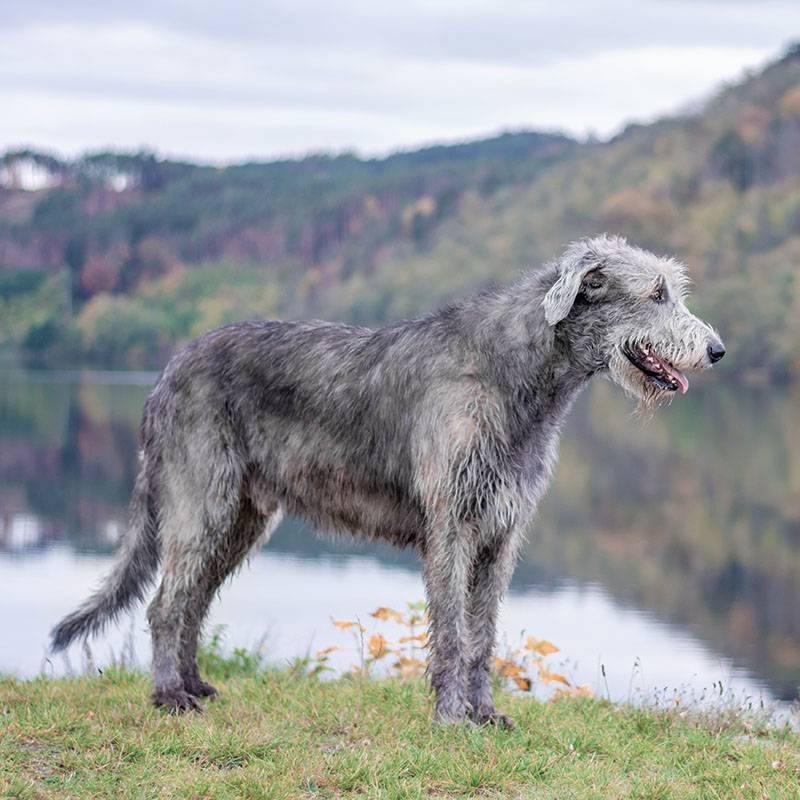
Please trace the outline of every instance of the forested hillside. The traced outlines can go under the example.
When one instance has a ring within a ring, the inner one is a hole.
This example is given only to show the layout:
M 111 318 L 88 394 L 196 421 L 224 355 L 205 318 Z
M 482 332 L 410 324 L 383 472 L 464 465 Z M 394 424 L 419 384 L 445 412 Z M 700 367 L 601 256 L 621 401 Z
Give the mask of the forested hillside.
M 373 324 L 426 311 L 440 302 L 547 260 L 574 238 L 605 230 L 626 235 L 637 244 L 678 255 L 689 263 L 696 283 L 695 305 L 721 328 L 732 354 L 725 367 L 748 379 L 800 377 L 800 51 L 797 46 L 766 70 L 722 91 L 700 111 L 630 128 L 607 144 L 580 144 L 564 136 L 527 132 L 373 159 L 344 155 L 219 168 L 160 160 L 149 154 L 97 154 L 69 163 L 32 151 L 7 153 L 0 163 L 0 347 L 29 363 L 131 367 L 158 367 L 178 343 L 220 324 L 241 318 L 318 316 Z

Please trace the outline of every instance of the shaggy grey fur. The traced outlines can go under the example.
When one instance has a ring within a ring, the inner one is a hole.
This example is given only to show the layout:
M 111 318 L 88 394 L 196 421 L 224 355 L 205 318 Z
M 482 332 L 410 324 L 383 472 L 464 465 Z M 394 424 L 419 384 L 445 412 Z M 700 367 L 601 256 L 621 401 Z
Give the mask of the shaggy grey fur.
M 646 405 L 686 389 L 682 370 L 704 368 L 725 353 L 717 334 L 685 308 L 685 271 L 679 263 L 627 245 L 623 239 L 605 236 L 572 244 L 561 258 L 507 287 L 485 292 L 422 318 L 373 330 L 319 322 L 247 322 L 218 329 L 189 344 L 171 360 L 146 404 L 141 433 L 141 467 L 132 502 L 131 524 L 118 565 L 97 593 L 53 630 L 54 650 L 93 632 L 141 597 L 161 561 L 163 578 L 148 611 L 153 641 L 154 702 L 174 710 L 199 709 L 198 699 L 215 691 L 200 679 L 195 658 L 199 630 L 213 595 L 251 549 L 266 539 L 284 512 L 305 518 L 320 530 L 345 532 L 416 548 L 421 556 L 431 619 L 429 669 L 438 721 L 511 724 L 494 710 L 490 671 L 499 601 L 508 584 L 523 535 L 551 474 L 561 424 L 575 397 L 593 375 L 606 374 Z

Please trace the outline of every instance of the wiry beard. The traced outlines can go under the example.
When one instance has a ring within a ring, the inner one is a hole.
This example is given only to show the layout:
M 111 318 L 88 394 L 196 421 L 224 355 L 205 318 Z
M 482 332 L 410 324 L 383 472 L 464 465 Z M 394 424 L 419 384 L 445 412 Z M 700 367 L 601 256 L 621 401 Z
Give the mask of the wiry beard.
M 658 407 L 671 404 L 676 392 L 663 389 L 653 383 L 618 350 L 615 351 L 609 363 L 609 376 L 612 381 L 622 388 L 626 395 L 636 401 L 636 406 L 634 412 L 635 416 L 650 416 Z

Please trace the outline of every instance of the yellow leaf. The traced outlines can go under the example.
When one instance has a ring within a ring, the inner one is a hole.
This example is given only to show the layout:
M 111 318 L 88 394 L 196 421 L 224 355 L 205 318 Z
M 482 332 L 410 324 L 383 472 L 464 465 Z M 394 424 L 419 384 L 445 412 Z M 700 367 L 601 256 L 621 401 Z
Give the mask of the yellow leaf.
M 389 651 L 387 645 L 387 640 L 380 634 L 375 634 L 368 639 L 368 646 L 371 657 L 375 659 L 383 658 Z
M 529 636 L 526 640 L 524 645 L 525 649 L 531 652 L 535 652 L 542 656 L 546 656 L 554 653 L 559 652 L 559 648 L 551 642 L 547 640 L 539 640 L 532 636 Z
M 531 682 L 530 678 L 522 676 L 515 676 L 513 679 L 518 688 L 524 691 L 530 691 L 531 687 Z
M 370 614 L 375 618 L 383 621 L 390 620 L 390 619 L 403 625 L 405 621 L 401 612 L 395 610 L 388 607 L 380 607 Z
M 405 656 L 401 656 L 394 664 L 394 668 L 398 670 L 403 677 L 414 677 L 422 674 L 425 669 L 425 663 L 418 659 Z
M 338 628 L 343 629 L 349 629 L 355 627 L 363 632 L 366 629 L 356 621 L 350 620 L 342 620 L 332 619 L 332 624 Z
M 537 666 L 541 680 L 546 684 L 553 682 L 558 682 L 567 686 L 571 685 L 567 678 L 560 674 L 549 670 L 541 664 L 537 664 Z
M 594 692 L 589 684 L 584 684 L 576 687 L 562 688 L 556 688 L 550 698 L 550 701 L 555 701 L 568 698 L 590 697 L 594 697 Z
M 419 642 L 425 644 L 427 641 L 428 636 L 427 632 L 425 632 L 412 636 L 407 636 L 401 637 L 398 641 L 402 644 L 410 642 Z
M 495 670 L 502 677 L 514 678 L 522 673 L 522 667 L 510 659 L 504 659 L 497 657 L 494 662 Z
M 315 654 L 315 658 L 319 659 L 321 658 L 325 658 L 332 653 L 338 651 L 342 649 L 339 645 L 334 645 L 318 650 Z

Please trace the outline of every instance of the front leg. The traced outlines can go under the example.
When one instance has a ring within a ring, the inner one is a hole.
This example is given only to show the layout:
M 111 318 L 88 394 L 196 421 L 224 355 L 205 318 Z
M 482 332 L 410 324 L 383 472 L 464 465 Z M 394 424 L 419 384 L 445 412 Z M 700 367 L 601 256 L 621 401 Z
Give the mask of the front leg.
M 467 524 L 448 521 L 435 526 L 428 533 L 423 556 L 423 574 L 426 586 L 430 619 L 429 632 L 429 661 L 428 670 L 435 695 L 435 719 L 446 724 L 466 721 L 470 712 L 468 691 L 469 635 L 467 616 L 468 592 L 471 568 L 475 555 L 475 531 Z
M 478 724 L 495 724 L 508 728 L 514 727 L 509 717 L 498 713 L 494 706 L 491 681 L 491 671 L 496 635 L 497 619 L 500 602 L 512 575 L 519 545 L 520 535 L 515 529 L 498 535 L 490 542 L 481 546 L 474 561 L 471 575 L 468 605 L 468 615 L 471 631 L 471 657 L 468 669 L 468 701 L 471 708 L 471 719 Z

